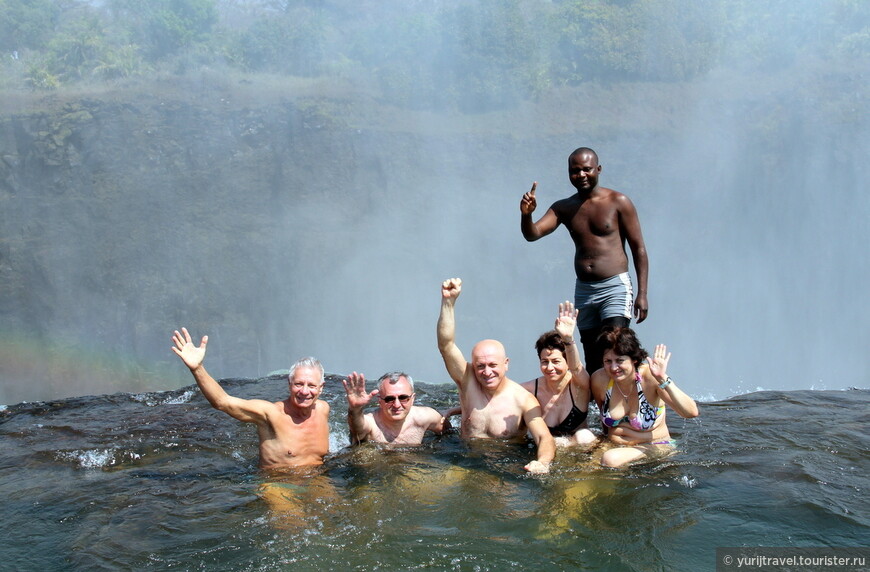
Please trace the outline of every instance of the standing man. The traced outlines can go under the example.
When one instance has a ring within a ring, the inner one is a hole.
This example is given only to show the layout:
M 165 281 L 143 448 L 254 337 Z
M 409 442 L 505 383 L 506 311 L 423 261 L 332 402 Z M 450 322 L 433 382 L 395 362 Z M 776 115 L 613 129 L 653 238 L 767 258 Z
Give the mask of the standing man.
M 239 421 L 257 424 L 259 440 L 259 467 L 265 469 L 322 464 L 329 447 L 328 428 L 329 404 L 318 399 L 323 389 L 324 375 L 322 364 L 314 358 L 302 358 L 291 366 L 289 376 L 289 397 L 283 401 L 273 402 L 257 399 L 248 400 L 231 396 L 210 376 L 203 366 L 208 336 L 203 336 L 199 347 L 194 346 L 190 333 L 183 327 L 180 334 L 176 329 L 173 336 L 174 351 L 190 370 L 197 384 L 212 407 L 226 413 Z
M 455 303 L 461 291 L 461 279 L 453 278 L 442 282 L 442 302 L 437 328 L 438 346 L 449 375 L 458 384 L 462 419 L 461 430 L 462 437 L 467 439 L 478 438 L 510 439 L 523 437 L 528 429 L 537 445 L 537 459 L 527 464 L 524 468 L 531 473 L 547 473 L 555 454 L 555 442 L 543 418 L 540 405 L 535 397 L 520 385 L 506 377 L 509 362 L 502 344 L 495 340 L 482 340 L 472 348 L 472 361 L 468 363 L 455 342 Z
M 638 291 L 633 303 L 633 313 L 639 324 L 647 317 L 648 307 L 647 295 L 648 259 L 636 210 L 630 199 L 622 193 L 599 186 L 598 180 L 601 169 L 596 152 L 589 148 L 581 147 L 572 152 L 568 159 L 569 179 L 577 191 L 573 196 L 555 202 L 537 222 L 533 222 L 532 215 L 536 208 L 535 182 L 529 192 L 523 195 L 520 205 L 522 234 L 529 243 L 550 234 L 561 224 L 565 225 L 575 245 L 574 267 L 576 275 L 575 302 L 580 318 L 577 325 L 581 335 L 587 369 L 591 373 L 602 367 L 602 356 L 596 345 L 597 337 L 605 327 L 628 327 L 632 316 L 632 290 L 625 247 L 626 240 L 631 251 L 638 283 Z
M 364 375 L 354 372 L 343 382 L 347 394 L 348 406 L 348 422 L 350 429 L 351 444 L 356 444 L 368 441 L 398 445 L 420 445 L 427 430 L 440 435 L 450 428 L 449 420 L 433 408 L 413 405 L 415 396 L 412 378 L 403 372 L 394 372 L 385 374 L 378 380 L 378 388 L 369 393 L 366 392 Z M 379 401 L 379 409 L 373 413 L 363 414 L 363 409 L 375 395 Z

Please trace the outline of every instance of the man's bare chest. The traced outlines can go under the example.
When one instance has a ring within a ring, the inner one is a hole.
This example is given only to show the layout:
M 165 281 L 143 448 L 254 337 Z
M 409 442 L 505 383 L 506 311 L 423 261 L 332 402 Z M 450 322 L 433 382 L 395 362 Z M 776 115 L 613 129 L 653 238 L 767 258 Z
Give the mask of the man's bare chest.
M 590 204 L 588 201 L 572 211 L 566 211 L 560 219 L 572 235 L 605 237 L 619 232 L 619 218 L 617 210 L 611 206 Z

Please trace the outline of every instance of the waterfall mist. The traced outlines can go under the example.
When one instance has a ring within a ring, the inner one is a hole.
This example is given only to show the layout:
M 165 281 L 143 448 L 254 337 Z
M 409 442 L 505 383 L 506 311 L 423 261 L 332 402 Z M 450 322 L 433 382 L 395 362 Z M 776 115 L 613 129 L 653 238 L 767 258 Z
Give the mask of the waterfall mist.
M 789 48 L 805 39 L 808 28 L 781 22 L 766 37 L 764 66 L 747 62 L 747 46 L 723 46 L 724 63 L 682 82 L 604 81 L 548 89 L 509 104 L 511 85 L 491 109 L 485 99 L 454 108 L 440 106 L 414 82 L 402 87 L 347 73 L 331 78 L 235 77 L 210 68 L 142 85 L 142 92 L 84 94 L 100 105 L 66 103 L 67 145 L 57 162 L 73 166 L 68 171 L 24 153 L 13 130 L 4 128 L 0 276 L 4 282 L 0 403 L 94 393 L 175 388 L 192 380 L 169 349 L 171 330 L 186 325 L 194 336 L 210 335 L 206 366 L 215 377 L 256 377 L 285 368 L 300 356 L 315 355 L 331 373 L 364 372 L 370 379 L 398 368 L 427 383 L 449 382 L 434 340 L 442 279 L 461 276 L 464 290 L 457 304 L 457 341 L 467 358 L 475 341 L 490 337 L 502 340 L 511 358 L 509 376 L 520 383 L 539 373 L 533 340 L 552 326 L 558 302 L 573 298 L 573 246 L 564 228 L 535 243 L 526 243 L 519 231 L 519 199 L 537 180 L 538 218 L 553 201 L 568 196 L 567 155 L 579 145 L 596 149 L 603 167 L 599 184 L 627 193 L 638 209 L 650 259 L 649 318 L 636 328 L 646 348 L 665 342 L 673 353 L 671 372 L 686 391 L 702 400 L 760 389 L 835 389 L 867 386 L 868 311 L 861 286 L 867 278 L 870 202 L 861 182 L 870 179 L 866 46 L 849 66 L 807 56 L 795 62 Z M 39 132 L 44 96 L 29 95 L 2 105 L 28 131 Z M 414 56 L 446 77 L 458 75 L 442 47 L 421 44 Z M 641 49 L 652 62 L 668 57 L 651 32 Z M 377 50 L 400 53 L 398 34 L 381 38 Z M 704 14 L 713 29 L 724 14 Z M 319 97 L 340 102 L 323 110 Z M 370 18 L 389 18 L 383 6 Z

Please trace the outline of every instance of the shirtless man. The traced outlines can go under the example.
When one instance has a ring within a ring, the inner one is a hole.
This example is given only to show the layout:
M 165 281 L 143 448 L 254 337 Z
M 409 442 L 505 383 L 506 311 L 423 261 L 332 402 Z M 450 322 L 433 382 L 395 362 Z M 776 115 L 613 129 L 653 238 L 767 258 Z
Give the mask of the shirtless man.
M 575 306 L 580 312 L 581 318 L 577 325 L 580 332 L 588 371 L 593 373 L 602 366 L 602 356 L 595 343 L 598 336 L 605 327 L 628 327 L 632 314 L 632 290 L 625 247 L 626 240 L 630 248 L 638 282 L 638 291 L 633 303 L 633 313 L 639 323 L 645 320 L 648 310 L 647 292 L 648 258 L 636 210 L 630 199 L 617 191 L 599 186 L 598 179 L 601 169 L 597 155 L 592 149 L 580 147 L 568 157 L 569 179 L 578 192 L 572 196 L 555 202 L 537 222 L 533 222 L 532 215 L 536 208 L 536 182 L 523 196 L 520 204 L 522 233 L 527 241 L 535 241 L 551 233 L 561 224 L 565 225 L 575 244 Z
M 431 407 L 415 406 L 414 401 L 415 396 L 412 378 L 403 372 L 394 372 L 385 374 L 379 379 L 378 388 L 369 393 L 366 392 L 364 375 L 354 372 L 343 382 L 347 394 L 348 406 L 348 422 L 350 429 L 351 444 L 356 444 L 369 441 L 394 445 L 420 445 L 426 431 L 431 431 L 439 435 L 450 429 L 450 423 L 443 415 Z M 363 409 L 375 395 L 379 399 L 379 407 L 376 412 L 363 414 Z
M 516 383 L 506 377 L 509 362 L 502 344 L 495 340 L 484 340 L 477 343 L 472 350 L 472 361 L 468 363 L 455 342 L 455 303 L 461 291 L 461 279 L 453 278 L 442 282 L 442 303 L 437 328 L 438 346 L 449 375 L 458 384 L 462 419 L 461 434 L 466 439 L 482 438 L 509 439 L 522 437 L 528 429 L 537 445 L 537 459 L 527 464 L 524 468 L 531 473 L 547 473 L 555 454 L 555 442 L 543 419 L 540 405 L 533 395 Z
M 208 337 L 203 336 L 199 347 L 194 346 L 190 335 L 185 327 L 180 332 L 176 330 L 173 335 L 174 351 L 190 370 L 201 391 L 212 406 L 240 421 L 257 424 L 259 439 L 259 466 L 264 469 L 322 464 L 329 447 L 328 430 L 329 404 L 318 399 L 324 384 L 322 364 L 313 358 L 303 358 L 291 366 L 289 377 L 290 398 L 275 403 L 258 399 L 247 400 L 231 396 L 208 374 L 203 365 Z

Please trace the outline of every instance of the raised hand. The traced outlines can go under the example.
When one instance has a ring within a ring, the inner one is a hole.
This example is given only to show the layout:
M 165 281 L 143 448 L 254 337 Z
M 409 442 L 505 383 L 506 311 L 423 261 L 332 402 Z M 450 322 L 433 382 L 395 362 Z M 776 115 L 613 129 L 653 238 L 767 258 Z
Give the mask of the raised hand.
M 462 280 L 459 278 L 453 278 L 443 281 L 441 288 L 442 298 L 455 300 L 460 295 L 461 291 Z
M 559 310 L 555 324 L 555 329 L 565 341 L 573 339 L 575 329 L 579 312 L 569 300 L 559 304 Z
M 646 358 L 649 364 L 650 371 L 659 382 L 662 382 L 667 376 L 666 370 L 671 357 L 671 353 L 667 351 L 666 345 L 662 344 L 658 344 L 655 349 L 654 356 Z
M 521 214 L 526 215 L 530 215 L 535 211 L 536 207 L 536 203 L 535 192 L 537 183 L 535 181 L 532 185 L 531 190 L 523 195 L 520 205 Z
M 174 343 L 174 347 L 172 347 L 172 351 L 180 357 L 188 368 L 192 371 L 201 366 L 204 360 L 208 340 L 208 336 L 203 336 L 199 347 L 194 346 L 190 335 L 186 328 L 182 327 L 181 332 L 175 329 L 172 339 Z
M 364 375 L 353 372 L 342 382 L 346 391 L 349 410 L 357 410 L 361 409 L 367 405 L 373 397 L 379 393 L 378 388 L 369 393 L 366 392 Z

